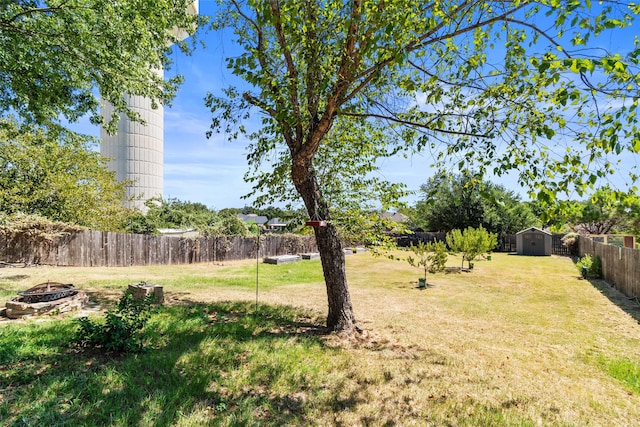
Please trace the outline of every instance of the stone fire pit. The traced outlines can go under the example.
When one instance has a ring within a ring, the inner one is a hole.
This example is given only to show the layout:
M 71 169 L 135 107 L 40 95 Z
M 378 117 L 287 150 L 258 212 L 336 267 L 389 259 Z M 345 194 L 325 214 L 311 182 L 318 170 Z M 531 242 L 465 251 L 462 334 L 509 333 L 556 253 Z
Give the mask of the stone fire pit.
M 88 300 L 85 292 L 77 289 L 71 284 L 64 284 L 56 282 L 46 282 L 35 286 L 25 291 L 21 292 L 15 297 L 6 303 L 6 316 L 13 319 L 21 318 L 27 316 L 34 316 L 41 315 L 53 312 L 58 313 L 62 313 L 81 309 Z

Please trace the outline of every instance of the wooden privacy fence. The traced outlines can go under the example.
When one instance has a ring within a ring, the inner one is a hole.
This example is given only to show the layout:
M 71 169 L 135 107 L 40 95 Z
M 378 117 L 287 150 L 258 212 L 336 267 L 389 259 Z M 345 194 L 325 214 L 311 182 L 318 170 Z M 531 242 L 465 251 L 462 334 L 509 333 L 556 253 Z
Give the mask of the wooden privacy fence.
M 416 232 L 412 234 L 405 234 L 396 236 L 396 240 L 399 247 L 409 247 L 411 244 L 416 245 L 419 241 L 428 242 L 435 240 L 446 242 L 446 233 L 438 232 Z M 516 234 L 511 235 L 506 235 L 498 239 L 498 243 L 494 251 L 497 252 L 514 252 L 517 250 L 516 243 Z M 570 249 L 563 244 L 562 239 L 566 234 L 552 234 L 552 254 L 561 255 L 570 255 Z
M 416 245 L 420 242 L 442 241 L 444 242 L 446 237 L 446 233 L 434 232 L 414 232 L 416 233 L 397 235 L 396 237 L 396 241 L 399 247 L 408 247 L 412 245 Z
M 592 258 L 599 256 L 602 262 L 602 269 L 603 279 L 610 283 L 627 296 L 631 298 L 640 298 L 640 250 L 615 246 L 593 241 L 589 237 L 580 236 L 579 241 L 579 252 L 581 257 L 588 253 Z
M 317 252 L 314 236 L 282 235 L 267 234 L 260 236 L 260 251 L 257 255 L 257 238 L 236 236 L 189 238 L 169 236 L 158 236 L 92 231 L 83 231 L 54 238 L 50 240 L 36 239 L 24 234 L 1 233 L 0 238 L 0 260 L 9 263 L 17 263 L 65 266 L 107 266 L 160 265 L 216 262 L 278 255 Z

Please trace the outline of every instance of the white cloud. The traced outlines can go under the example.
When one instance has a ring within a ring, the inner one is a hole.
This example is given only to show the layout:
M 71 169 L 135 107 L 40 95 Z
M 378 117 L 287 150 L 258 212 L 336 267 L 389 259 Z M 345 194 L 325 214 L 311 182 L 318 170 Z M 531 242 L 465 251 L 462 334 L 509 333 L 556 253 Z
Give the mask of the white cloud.
M 165 109 L 164 118 L 165 135 L 173 133 L 177 133 L 195 135 L 204 137 L 211 124 L 211 117 L 208 115 L 194 111 L 183 111 L 171 109 Z

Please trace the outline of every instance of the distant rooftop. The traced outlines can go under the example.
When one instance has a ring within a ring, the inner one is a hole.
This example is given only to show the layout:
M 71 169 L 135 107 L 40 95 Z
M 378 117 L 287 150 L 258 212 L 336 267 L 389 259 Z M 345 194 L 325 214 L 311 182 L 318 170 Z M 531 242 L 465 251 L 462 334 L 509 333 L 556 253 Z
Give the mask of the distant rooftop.
M 407 215 L 397 212 L 386 212 L 381 214 L 382 219 L 383 218 L 387 218 L 394 222 L 403 223 L 407 221 L 408 221 L 409 217 Z
M 257 225 L 263 225 L 268 222 L 268 218 L 265 216 L 263 216 L 255 214 L 237 214 L 238 218 L 245 222 L 249 223 L 253 223 Z

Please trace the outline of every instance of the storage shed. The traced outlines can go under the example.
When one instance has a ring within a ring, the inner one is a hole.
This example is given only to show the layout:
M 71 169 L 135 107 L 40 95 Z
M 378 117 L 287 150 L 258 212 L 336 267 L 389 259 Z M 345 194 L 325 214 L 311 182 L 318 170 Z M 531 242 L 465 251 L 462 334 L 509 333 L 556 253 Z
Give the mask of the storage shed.
M 516 234 L 516 249 L 518 255 L 547 256 L 551 255 L 552 249 L 552 234 L 538 228 L 533 227 L 521 231 Z

